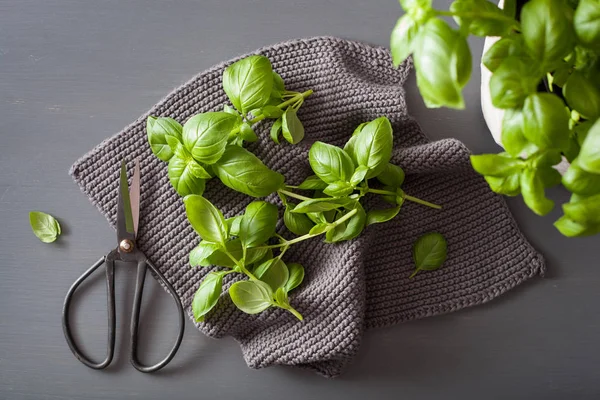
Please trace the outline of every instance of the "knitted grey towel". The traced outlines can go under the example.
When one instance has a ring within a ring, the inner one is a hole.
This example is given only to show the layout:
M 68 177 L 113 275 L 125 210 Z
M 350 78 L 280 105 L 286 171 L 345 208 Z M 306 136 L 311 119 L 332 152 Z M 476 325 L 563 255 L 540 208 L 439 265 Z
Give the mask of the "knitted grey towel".
M 544 271 L 544 261 L 522 235 L 501 197 L 492 193 L 484 180 L 470 168 L 469 152 L 461 142 L 450 139 L 429 143 L 415 121 L 408 116 L 402 86 L 410 70 L 410 62 L 406 62 L 398 69 L 393 68 L 389 51 L 329 36 L 281 43 L 254 52 L 267 56 L 290 90 L 315 89 L 298 113 L 306 128 L 306 138 L 298 145 L 275 145 L 268 137 L 269 123 L 258 124 L 259 141 L 250 145 L 250 149 L 271 168 L 285 174 L 288 184 L 296 185 L 311 173 L 307 160 L 308 148 L 317 140 L 342 146 L 358 124 L 382 116 L 389 117 L 394 129 L 394 148 L 392 162 L 402 165 L 407 175 L 404 188 L 408 194 L 444 205 L 441 211 L 410 203 L 405 204 L 399 216 L 390 222 L 370 226 L 356 240 L 338 244 L 326 244 L 316 238 L 291 247 L 284 258 L 302 264 L 306 270 L 305 282 L 291 295 L 291 304 L 306 317 L 302 323 L 282 309 L 271 309 L 258 315 L 248 315 L 237 310 L 225 291 L 216 308 L 197 329 L 212 337 L 233 336 L 240 344 L 247 364 L 254 369 L 277 364 L 310 368 L 328 377 L 337 376 L 358 350 L 364 330 L 443 313 L 486 302 L 526 280 Z M 139 245 L 175 288 L 190 316 L 192 298 L 201 280 L 211 268 L 189 268 L 188 253 L 198 242 L 198 237 L 187 222 L 182 202 L 170 185 L 167 175 L 167 165 L 152 155 L 146 138 L 145 121 L 148 115 L 172 117 L 182 123 L 197 113 L 218 110 L 227 100 L 221 84 L 222 71 L 232 60 L 203 72 L 173 92 L 120 133 L 104 141 L 74 164 L 70 172 L 82 190 L 114 226 L 119 165 L 123 156 L 140 158 L 142 171 Z M 448 259 L 440 270 L 421 273 L 409 280 L 412 269 L 411 247 L 417 237 L 432 230 L 439 231 L 447 238 L 449 249 Z M 240 213 L 252 199 L 229 189 L 214 178 L 207 186 L 205 195 L 229 217 Z M 225 288 L 240 277 L 227 275 Z M 278 233 L 290 235 L 281 224 Z M 365 203 L 367 208 L 374 206 L 372 198 Z M 274 195 L 267 199 L 280 204 Z

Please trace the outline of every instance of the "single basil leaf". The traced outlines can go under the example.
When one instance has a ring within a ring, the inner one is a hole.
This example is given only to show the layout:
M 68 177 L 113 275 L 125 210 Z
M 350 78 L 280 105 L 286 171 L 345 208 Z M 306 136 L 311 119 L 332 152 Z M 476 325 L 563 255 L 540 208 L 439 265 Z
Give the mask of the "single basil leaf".
M 288 142 L 292 144 L 296 144 L 300 142 L 304 137 L 304 128 L 300 120 L 298 119 L 296 111 L 293 107 L 288 107 L 282 117 L 282 132 L 283 136 Z
M 600 224 L 600 194 L 595 195 L 584 198 L 576 202 L 570 202 L 562 205 L 566 217 L 574 221 L 582 222 L 582 224 L 595 225 Z
M 268 105 L 260 109 L 260 113 L 267 118 L 277 119 L 277 118 L 281 117 L 284 113 L 282 109 L 276 106 Z
M 171 136 L 175 137 L 177 140 L 181 140 L 182 127 L 178 122 L 171 118 L 163 117 L 158 117 L 148 116 L 146 128 L 149 143 L 152 151 L 155 156 L 164 161 L 169 161 L 173 154 L 167 142 L 166 137 Z
M 367 217 L 365 211 L 360 203 L 356 202 L 352 208 L 357 210 L 356 214 L 346 221 L 333 229 L 327 232 L 326 239 L 327 242 L 335 242 L 351 240 L 360 235 L 366 225 L 366 221 Z M 347 213 L 345 213 L 338 215 L 337 220 Z
M 212 178 L 212 177 L 208 171 L 203 167 L 199 163 L 192 159 L 188 160 L 187 168 L 189 168 L 190 172 L 197 178 L 204 179 L 208 179 Z
M 199 195 L 203 193 L 205 188 L 205 180 L 197 177 L 198 170 L 194 168 L 197 163 L 191 159 L 184 160 L 177 155 L 173 155 L 169 161 L 168 168 L 168 176 L 170 182 L 178 194 L 183 197 L 195 194 Z
M 512 55 L 516 55 L 516 51 L 515 51 L 518 46 L 516 38 L 510 37 L 506 37 L 501 39 L 494 43 L 482 57 L 482 62 L 489 71 L 494 72 L 501 64 L 505 59 Z
M 292 211 L 294 213 L 303 213 L 320 212 L 332 210 L 347 205 L 353 201 L 347 198 L 314 198 L 316 199 L 307 200 L 303 201 L 297 205 Z
M 577 37 L 582 44 L 589 48 L 600 52 L 600 3 L 596 0 L 580 0 L 574 15 L 574 19 L 573 23 Z
M 542 149 L 563 149 L 568 147 L 569 137 L 569 115 L 562 100 L 558 96 L 548 93 L 536 93 L 528 96 L 524 103 L 523 114 L 524 134 L 527 139 Z
M 367 213 L 367 217 L 366 226 L 368 226 L 377 223 L 381 223 L 386 222 L 392 219 L 397 216 L 402 206 L 397 206 L 395 207 L 386 209 L 382 209 L 372 210 Z
M 228 146 L 222 156 L 213 166 L 214 172 L 224 184 L 232 189 L 254 197 L 264 197 L 276 191 L 283 186 L 284 178 L 281 174 L 271 170 L 262 163 L 256 156 L 245 149 L 238 146 Z
M 31 211 L 29 214 L 29 221 L 34 234 L 44 243 L 49 243 L 54 242 L 61 233 L 61 228 L 59 223 L 52 215 L 38 211 Z
M 283 119 L 279 118 L 273 124 L 270 130 L 270 136 L 273 141 L 277 144 L 280 144 L 279 137 L 280 134 L 282 129 L 282 120 Z
M 580 145 L 578 144 L 578 140 L 576 134 L 575 134 L 571 131 L 567 148 L 563 149 L 563 154 L 564 156 L 570 163 L 574 161 L 577 157 L 580 151 Z
M 284 223 L 287 228 L 293 233 L 299 236 L 303 235 L 308 234 L 314 225 L 314 224 L 308 216 L 304 214 L 299 214 L 291 212 L 294 208 L 296 206 L 292 204 L 288 204 L 284 212 Z
M 320 179 L 329 184 L 339 181 L 348 182 L 354 171 L 354 166 L 353 162 L 349 156 L 345 151 L 338 147 L 317 141 L 311 147 L 309 151 L 309 162 L 313 171 Z
M 273 86 L 273 72 L 269 59 L 263 56 L 256 55 L 245 58 L 234 63 L 225 69 L 223 76 L 223 88 L 231 102 L 238 111 L 245 115 L 251 110 L 260 108 L 266 104 L 269 99 Z
M 502 177 L 488 176 L 484 176 L 485 180 L 489 185 L 491 190 L 496 193 L 504 195 L 513 197 L 518 195 L 521 193 L 520 184 L 520 173 L 516 173 L 514 174 Z
M 302 265 L 298 263 L 291 263 L 287 265 L 289 273 L 289 277 L 283 289 L 287 292 L 289 292 L 300 285 L 304 279 L 305 271 Z
M 399 205 L 397 201 L 396 200 L 396 195 L 382 195 L 381 198 L 386 202 L 393 205 Z M 389 192 L 396 193 L 396 190 L 400 188 L 397 187 L 387 186 L 384 186 L 383 189 L 384 190 Z
M 435 232 L 431 232 L 419 237 L 413 246 L 413 258 L 416 268 L 412 275 L 409 277 L 413 277 L 421 270 L 431 271 L 440 268 L 447 258 L 447 244 L 446 240 L 442 234 Z
M 253 142 L 257 141 L 258 138 L 256 134 L 250 124 L 246 122 L 244 122 L 241 126 L 240 131 L 240 135 L 242 139 L 248 142 Z
M 191 158 L 191 154 L 187 150 L 181 142 L 179 138 L 169 135 L 165 135 L 164 138 L 171 151 L 172 156 L 174 155 L 184 159 Z
M 189 253 L 189 262 L 191 267 L 201 266 L 205 267 L 211 265 L 211 264 L 208 260 L 209 257 L 221 247 L 219 244 L 214 243 L 204 240 L 203 240 Z
M 581 148 L 589 132 L 595 121 L 585 121 L 575 126 L 573 129 L 577 139 L 577 142 Z
M 319 223 L 312 228 L 309 233 L 312 235 L 318 235 L 328 230 L 329 228 L 329 224 L 325 223 Z
M 551 149 L 549 150 L 541 151 L 529 157 L 529 159 L 533 167 L 546 167 L 553 166 L 561 162 L 562 156 L 560 150 Z
M 521 23 L 521 30 L 525 43 L 529 50 L 538 60 L 546 65 L 551 65 L 556 62 L 561 60 L 572 50 L 574 37 L 572 19 L 573 21 L 573 10 L 568 7 L 563 1 L 549 0 L 531 0 L 524 5 L 520 13 Z
M 334 197 L 341 197 L 346 196 L 352 193 L 354 189 L 351 183 L 341 181 L 337 181 L 328 185 L 323 191 L 327 195 Z
M 518 157 L 522 154 L 532 154 L 538 150 L 537 146 L 527 141 L 524 134 L 524 124 L 522 111 L 518 109 L 506 109 L 504 115 L 502 125 L 502 143 L 507 152 L 514 157 Z
M 283 306 L 283 308 L 285 308 L 290 305 L 289 304 L 289 299 L 287 294 L 284 288 L 280 286 L 276 291 L 274 295 L 275 300 L 278 305 Z
M 393 146 L 393 140 L 392 127 L 389 120 L 385 117 L 380 117 L 366 124 L 357 135 L 354 149 L 357 162 L 358 165 L 369 167 L 369 171 L 365 177 L 372 178 L 380 174 L 386 167 L 390 159 Z
M 536 93 L 537 82 L 539 81 L 540 73 L 536 64 L 515 56 L 508 56 L 495 71 L 490 79 L 490 93 L 493 105 L 499 108 L 521 108 L 527 96 L 532 93 Z
M 285 85 L 284 81 L 280 75 L 276 72 L 274 70 L 272 74 L 273 82 L 273 92 L 277 92 L 281 95 L 285 90 Z
M 305 215 L 315 224 L 326 224 L 330 222 L 326 217 L 325 218 L 324 212 L 310 212 Z M 335 210 L 332 211 L 335 215 Z
M 403 183 L 405 178 L 405 174 L 402 168 L 394 164 L 388 163 L 383 170 L 377 177 L 378 181 L 387 186 L 396 188 L 400 187 Z
M 580 167 L 578 159 L 575 159 L 569 167 L 562 178 L 562 182 L 566 189 L 573 193 L 588 196 L 600 193 L 600 174 L 594 174 L 586 171 Z
M 223 107 L 223 112 L 225 112 L 234 115 L 239 116 L 239 115 L 238 111 L 226 104 Z
M 234 236 L 238 236 L 240 230 L 240 226 L 243 216 L 244 215 L 238 215 L 238 216 L 227 218 L 226 221 L 230 235 Z
M 502 9 L 487 0 L 455 0 L 450 7 L 450 11 L 460 15 L 474 15 L 474 17 L 468 18 L 462 17 L 454 17 L 455 21 L 462 27 L 466 27 L 471 34 L 479 36 L 503 36 L 510 32 L 511 28 L 517 24 L 516 21 L 512 21 L 507 19 Z
M 600 174 L 600 119 L 598 119 L 587 132 L 587 136 L 582 144 L 581 151 L 578 158 L 579 160 L 579 165 L 585 170 L 592 173 Z
M 278 211 L 276 206 L 270 203 L 263 201 L 254 201 L 247 206 L 240 224 L 239 236 L 241 240 L 242 245 L 246 247 L 253 247 L 262 244 L 275 234 L 276 225 L 278 218 Z
M 222 250 L 217 250 L 207 258 L 207 262 L 212 265 L 225 266 L 223 267 L 235 268 L 236 266 L 235 262 L 226 254 Z M 239 261 L 241 261 L 243 257 L 243 250 L 240 239 L 238 238 L 226 242 L 225 247 L 228 253 L 234 258 Z M 268 249 L 260 248 L 248 248 L 246 254 L 246 259 L 244 263 L 247 266 L 258 261 L 268 253 Z
M 392 32 L 390 40 L 390 47 L 394 66 L 397 67 L 412 53 L 414 40 L 419 31 L 419 26 L 410 14 L 406 14 L 399 18 Z
M 327 183 L 323 181 L 316 175 L 312 175 L 308 177 L 298 186 L 298 189 L 307 190 L 320 190 L 325 189 L 328 185 Z
M 458 32 L 450 28 L 446 22 L 437 18 L 430 18 L 420 29 L 414 44 L 413 58 L 417 73 L 417 85 L 426 105 L 431 108 L 444 106 L 460 109 L 464 108 L 464 101 L 461 91 L 468 81 L 471 73 L 471 54 L 466 39 Z
M 554 208 L 554 201 L 551 200 L 545 197 L 543 181 L 537 171 L 533 169 L 525 169 L 521 174 L 520 178 L 521 192 L 524 200 L 527 206 L 538 215 L 543 216 L 549 213 Z
M 567 80 L 563 88 L 563 94 L 570 107 L 578 112 L 584 117 L 588 119 L 595 119 L 600 117 L 600 89 L 598 88 L 580 72 L 574 71 Z
M 188 195 L 183 199 L 187 217 L 195 231 L 199 234 L 202 239 L 219 244 L 224 245 L 228 237 L 227 225 L 221 211 L 206 199 L 198 195 Z
M 483 155 L 471 155 L 470 157 L 473 168 L 480 174 L 488 176 L 506 176 L 511 175 L 520 171 L 524 168 L 525 162 L 519 158 L 513 158 L 509 155 L 505 154 L 485 154 Z
M 256 267 L 253 273 L 255 276 L 263 282 L 269 285 L 274 292 L 285 285 L 289 277 L 289 272 L 285 263 L 279 258 L 274 258 L 263 263 Z
M 595 234 L 600 233 L 600 224 L 593 225 L 571 220 L 571 219 L 566 216 L 563 216 L 556 221 L 554 225 L 564 236 L 571 237 L 579 237 L 595 235 Z
M 273 294 L 271 288 L 266 284 L 260 281 L 241 281 L 233 284 L 229 289 L 229 293 L 234 304 L 242 311 L 248 314 L 256 314 L 265 310 L 271 306 L 273 302 Z
M 544 188 L 548 188 L 553 187 L 560 184 L 562 177 L 560 173 L 555 169 L 551 167 L 547 166 L 548 167 L 537 168 L 537 172 L 542 182 Z
M 325 243 L 335 243 L 339 242 L 343 240 L 344 232 L 346 231 L 348 222 L 344 220 L 344 222 L 337 223 L 337 225 L 331 227 L 327 231 L 325 237 Z M 336 213 L 336 220 L 343 216 L 343 213 Z
M 225 150 L 229 134 L 238 121 L 240 117 L 224 112 L 208 112 L 193 116 L 183 125 L 183 143 L 186 148 L 197 161 L 207 164 L 214 164 L 221 157 Z
M 348 140 L 343 149 L 351 158 L 356 165 L 357 163 L 356 154 L 355 156 L 354 148 L 358 133 L 367 125 L 367 121 L 359 125 L 354 131 L 350 139 Z
M 192 309 L 194 316 L 195 322 L 202 322 L 205 316 L 217 303 L 222 290 L 223 272 L 210 272 L 204 279 L 196 292 L 192 301 Z
M 365 165 L 361 165 L 356 168 L 353 174 L 350 179 L 350 184 L 355 187 L 357 185 L 365 179 L 368 172 L 369 172 L 369 168 Z

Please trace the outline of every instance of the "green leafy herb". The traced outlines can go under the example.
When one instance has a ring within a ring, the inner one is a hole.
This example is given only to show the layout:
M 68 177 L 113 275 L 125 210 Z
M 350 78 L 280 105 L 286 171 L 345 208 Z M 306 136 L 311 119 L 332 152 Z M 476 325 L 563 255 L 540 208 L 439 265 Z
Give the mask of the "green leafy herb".
M 190 223 L 194 229 L 200 236 L 203 239 L 214 243 L 218 243 L 224 246 L 228 236 L 227 225 L 221 211 L 206 199 L 198 195 L 189 195 L 184 198 L 184 202 L 187 216 Z
M 180 141 L 182 136 L 182 127 L 178 122 L 171 118 L 163 117 L 158 117 L 158 118 L 150 116 L 147 120 L 147 124 L 146 129 L 149 142 L 153 154 L 163 161 L 169 161 L 173 154 L 166 137 L 171 136 Z
M 271 306 L 273 302 L 273 294 L 269 285 L 260 281 L 241 281 L 233 284 L 229 289 L 229 293 L 233 302 L 239 309 L 248 314 L 256 314 L 265 310 Z
M 278 214 L 277 207 L 270 203 L 263 201 L 254 201 L 247 206 L 241 221 L 238 235 L 243 246 L 248 248 L 262 244 L 275 234 L 276 225 L 278 218 Z
M 297 116 L 296 110 L 290 106 L 283 114 L 282 119 L 282 132 L 283 136 L 288 142 L 292 144 L 296 144 L 300 142 L 304 137 L 304 128 L 301 122 Z
M 254 55 L 241 60 L 229 66 L 225 71 L 223 75 L 223 88 L 235 108 L 243 114 L 246 115 L 249 111 L 260 108 L 266 104 L 270 96 L 273 86 L 273 72 L 269 59 L 263 56 Z
M 416 267 L 415 271 L 411 274 L 410 278 L 414 277 L 419 271 L 432 271 L 441 267 L 447 257 L 447 244 L 446 240 L 442 234 L 435 232 L 430 232 L 418 238 L 413 247 L 413 259 Z
M 54 242 L 61 233 L 61 228 L 59 223 L 52 215 L 38 211 L 31 211 L 29 214 L 29 219 L 33 232 L 42 242 L 47 243 Z
M 217 303 L 222 290 L 222 283 L 225 272 L 210 272 L 204 279 L 196 292 L 192 301 L 192 309 L 195 321 L 200 322 L 204 321 L 204 317 Z

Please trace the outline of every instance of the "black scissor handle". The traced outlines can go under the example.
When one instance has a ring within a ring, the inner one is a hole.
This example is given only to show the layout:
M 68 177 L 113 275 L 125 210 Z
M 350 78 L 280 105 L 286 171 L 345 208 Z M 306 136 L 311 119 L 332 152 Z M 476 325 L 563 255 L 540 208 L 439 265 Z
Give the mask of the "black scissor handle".
M 184 313 L 182 304 L 173 287 L 157 268 L 148 260 L 138 260 L 136 285 L 131 320 L 131 350 L 130 360 L 133 366 L 141 372 L 153 372 L 162 368 L 170 362 L 175 355 L 181 343 L 183 337 L 185 325 L 184 324 Z M 179 331 L 177 339 L 174 345 L 168 354 L 162 361 L 150 366 L 146 366 L 140 363 L 137 356 L 138 335 L 139 327 L 139 317 L 147 267 L 149 267 L 161 283 L 165 285 L 169 293 L 175 302 L 178 309 L 179 317 Z
M 114 355 L 115 339 L 115 328 L 116 324 L 115 311 L 114 271 L 114 261 L 112 255 L 110 254 L 100 259 L 91 267 L 80 276 L 73 284 L 68 291 L 64 301 L 62 313 L 62 319 L 63 331 L 68 345 L 75 357 L 84 364 L 89 367 L 95 369 L 104 369 L 111 363 Z M 108 343 L 106 357 L 103 361 L 96 363 L 91 360 L 79 350 L 72 336 L 69 318 L 69 311 L 72 298 L 74 293 L 83 281 L 103 264 L 106 264 L 107 302 L 108 324 Z

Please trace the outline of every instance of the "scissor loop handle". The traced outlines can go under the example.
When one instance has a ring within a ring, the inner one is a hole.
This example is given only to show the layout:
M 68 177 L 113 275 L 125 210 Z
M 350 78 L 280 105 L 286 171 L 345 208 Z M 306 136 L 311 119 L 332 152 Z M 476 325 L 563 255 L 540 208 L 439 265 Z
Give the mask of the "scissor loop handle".
M 130 359 L 133 366 L 141 372 L 154 372 L 166 366 L 172 359 L 175 355 L 181 343 L 183 337 L 185 325 L 184 324 L 184 313 L 182 304 L 173 287 L 158 269 L 148 260 L 144 256 L 144 259 L 138 261 L 137 272 L 136 287 L 134 297 L 133 308 L 131 320 L 131 352 Z M 137 356 L 139 321 L 139 317 L 144 286 L 146 271 L 148 266 L 159 281 L 166 286 L 177 307 L 179 315 L 179 329 L 178 336 L 174 345 L 168 354 L 162 361 L 150 366 L 146 366 L 140 363 Z
M 107 256 L 100 259 L 91 267 L 80 276 L 73 284 L 68 291 L 64 301 L 62 313 L 62 320 L 63 330 L 68 346 L 76 358 L 88 367 L 95 369 L 104 369 L 110 364 L 114 356 L 115 338 L 115 328 L 116 324 L 115 311 L 114 271 L 114 256 L 112 253 Z M 71 330 L 69 316 L 69 310 L 73 295 L 82 282 L 103 264 L 106 264 L 107 302 L 108 326 L 108 341 L 106 357 L 103 361 L 97 363 L 92 361 L 80 351 L 72 335 Z

